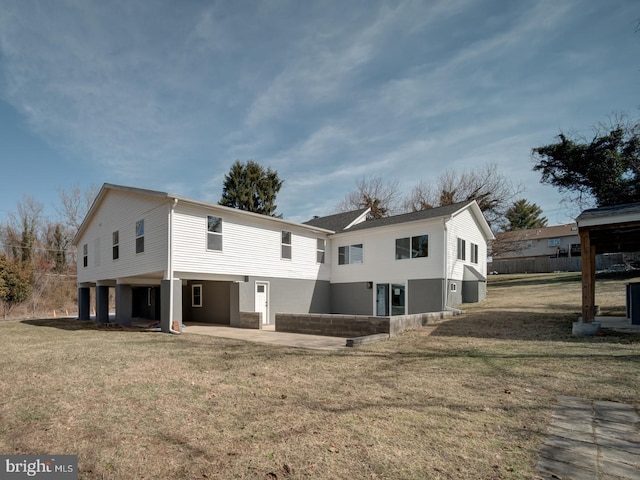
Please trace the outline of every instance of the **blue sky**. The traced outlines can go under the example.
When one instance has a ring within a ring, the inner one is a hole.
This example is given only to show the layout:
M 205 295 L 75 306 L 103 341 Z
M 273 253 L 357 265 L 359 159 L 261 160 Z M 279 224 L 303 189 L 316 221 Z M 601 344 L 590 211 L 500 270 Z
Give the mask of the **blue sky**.
M 502 173 L 526 188 L 522 196 L 540 205 L 551 224 L 571 221 L 556 189 L 539 184 L 539 174 L 532 172 L 531 148 L 553 142 L 560 129 L 588 133 L 592 126 L 619 111 L 638 119 L 640 84 L 640 4 L 631 0 L 535 0 L 521 1 L 435 0 L 413 1 L 195 1 L 0 0 L 0 221 L 25 193 L 46 204 L 49 214 L 58 202 L 58 190 L 107 182 L 156 189 L 214 203 L 220 198 L 223 178 L 233 161 L 252 159 L 277 170 L 285 182 L 278 198 L 278 211 L 288 219 L 300 221 L 333 212 L 335 206 L 364 175 L 396 180 L 405 192 L 422 180 L 433 183 L 446 169 L 465 169 L 495 162 Z

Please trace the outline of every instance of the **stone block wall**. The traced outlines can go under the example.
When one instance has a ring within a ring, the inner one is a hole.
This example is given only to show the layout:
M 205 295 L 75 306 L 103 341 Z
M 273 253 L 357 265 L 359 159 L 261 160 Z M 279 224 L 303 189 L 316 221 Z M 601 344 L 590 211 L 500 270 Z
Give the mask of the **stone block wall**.
M 292 333 L 300 333 L 318 335 L 344 337 L 352 337 L 384 333 L 389 334 L 389 317 L 375 317 L 351 315 L 309 314 L 286 314 L 276 313 L 276 331 Z
M 460 311 L 447 311 L 445 312 L 434 312 L 388 317 L 324 314 L 290 314 L 276 313 L 276 331 L 282 332 L 344 337 L 357 337 L 380 334 L 387 334 L 392 337 L 404 331 L 424 326 L 436 320 L 452 316 L 461 313 Z
M 241 328 L 254 329 L 260 329 L 262 324 L 261 319 L 262 314 L 259 312 L 239 312 L 239 319 L 238 323 L 232 326 Z

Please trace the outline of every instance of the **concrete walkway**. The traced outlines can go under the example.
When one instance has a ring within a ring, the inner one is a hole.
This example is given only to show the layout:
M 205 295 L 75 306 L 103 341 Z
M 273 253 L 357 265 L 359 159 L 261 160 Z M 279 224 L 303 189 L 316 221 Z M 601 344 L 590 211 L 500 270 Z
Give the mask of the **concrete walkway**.
M 199 324 L 187 323 L 183 333 L 188 334 L 199 334 L 275 345 L 320 350 L 340 350 L 347 349 L 346 344 L 346 338 L 312 335 L 278 332 L 273 330 L 261 329 L 246 329 L 208 324 Z
M 640 417 L 636 408 L 627 404 L 604 401 L 597 401 L 581 398 L 561 396 L 554 410 L 550 429 L 538 461 L 538 470 L 544 480 L 640 480 Z

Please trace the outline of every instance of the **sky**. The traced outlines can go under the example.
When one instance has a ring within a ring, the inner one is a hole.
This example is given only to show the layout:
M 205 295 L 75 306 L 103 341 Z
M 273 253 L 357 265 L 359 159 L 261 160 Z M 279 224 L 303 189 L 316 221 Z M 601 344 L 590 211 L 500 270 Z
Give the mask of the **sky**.
M 500 173 L 525 189 L 520 196 L 540 206 L 550 225 L 571 222 L 572 208 L 561 204 L 558 190 L 540 183 L 540 174 L 532 171 L 531 148 L 553 143 L 560 131 L 591 135 L 593 126 L 621 113 L 637 121 L 640 104 L 640 4 L 635 0 L 428 0 L 416 1 L 338 0 L 297 1 L 118 0 L 0 0 L 0 223 L 26 194 L 43 203 L 47 214 L 54 215 L 61 190 L 111 183 L 163 191 L 217 204 L 225 175 L 234 161 L 252 160 L 277 171 L 284 184 L 277 198 L 278 212 L 293 222 L 330 214 L 361 178 L 373 176 L 396 182 L 401 192 L 408 192 L 421 180 L 431 185 L 447 170 L 464 171 L 495 162 Z

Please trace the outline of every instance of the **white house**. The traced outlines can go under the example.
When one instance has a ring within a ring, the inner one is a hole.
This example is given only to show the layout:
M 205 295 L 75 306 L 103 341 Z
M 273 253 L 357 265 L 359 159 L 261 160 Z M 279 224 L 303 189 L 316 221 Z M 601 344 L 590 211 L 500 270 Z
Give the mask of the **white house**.
M 79 317 L 89 320 L 91 289 L 95 287 L 95 309 L 98 322 L 107 322 L 109 318 L 109 288 L 115 289 L 116 317 L 119 322 L 127 322 L 136 317 L 161 320 L 163 331 L 178 329 L 183 320 L 243 326 L 249 318 L 261 318 L 263 323 L 273 323 L 276 313 L 326 313 L 378 316 L 406 315 L 445 310 L 460 303 L 479 301 L 486 295 L 486 266 L 487 242 L 494 237 L 477 204 L 473 201 L 376 220 L 366 220 L 368 209 L 314 219 L 302 224 L 193 200 L 162 192 L 104 184 L 73 241 L 78 248 Z

